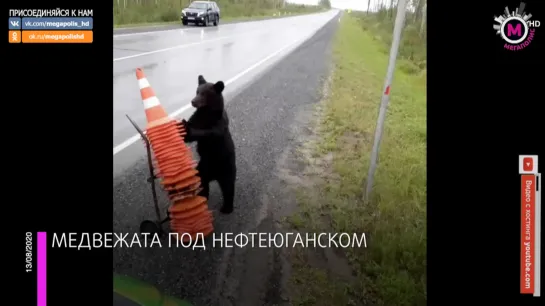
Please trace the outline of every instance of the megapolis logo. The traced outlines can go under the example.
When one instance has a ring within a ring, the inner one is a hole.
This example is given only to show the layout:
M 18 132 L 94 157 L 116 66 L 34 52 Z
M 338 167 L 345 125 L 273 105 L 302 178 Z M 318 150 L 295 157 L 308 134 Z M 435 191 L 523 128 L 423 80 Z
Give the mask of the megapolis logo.
M 510 12 L 508 7 L 505 7 L 505 14 L 494 18 L 497 23 L 493 27 L 506 43 L 504 45 L 504 49 L 512 51 L 516 51 L 524 49 L 530 44 L 534 37 L 535 32 L 535 28 L 540 27 L 540 20 L 530 20 L 533 15 L 524 13 L 525 3 L 521 2 L 519 7 Z

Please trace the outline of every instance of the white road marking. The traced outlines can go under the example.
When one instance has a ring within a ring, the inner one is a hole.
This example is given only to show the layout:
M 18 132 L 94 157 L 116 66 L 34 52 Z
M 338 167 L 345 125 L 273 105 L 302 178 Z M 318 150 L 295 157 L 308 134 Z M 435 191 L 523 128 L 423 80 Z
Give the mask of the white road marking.
M 113 148 L 113 154 L 115 157 L 115 155 L 131 145 L 140 139 L 141 139 L 140 135 L 138 134 L 135 135 L 129 138 L 117 146 Z
M 185 30 L 186 31 L 196 32 L 204 29 L 200 29 L 196 27 L 188 27 L 190 28 L 185 27 L 182 27 L 178 28 L 163 30 L 152 31 L 140 32 L 133 33 L 119 34 L 114 34 L 113 37 L 114 39 L 124 37 L 136 36 L 141 35 L 141 36 L 160 33 L 176 31 L 180 31 L 182 34 Z M 227 24 L 222 27 L 224 27 L 237 24 L 238 23 L 235 23 L 231 24 Z M 156 27 L 161 27 L 160 25 L 158 26 L 153 26 Z M 129 28 L 123 28 L 126 29 L 131 29 Z
M 225 82 L 225 85 L 228 86 L 253 70 L 279 54 L 290 47 L 294 45 L 302 40 L 306 40 L 306 37 L 305 37 L 289 44 L 276 51 L 271 54 L 233 77 Z M 131 145 L 136 142 L 141 138 L 139 134 L 136 134 L 121 143 L 113 148 L 113 154 L 114 156 Z M 175 111 L 170 114 L 171 117 L 176 117 L 192 107 L 190 103 L 189 103 Z
M 334 15 L 325 22 L 325 23 L 320 26 L 308 36 L 304 36 L 303 38 L 296 40 L 291 43 L 272 53 L 268 56 L 233 77 L 225 82 L 226 86 L 236 81 L 253 70 L 279 54 L 294 45 L 300 42 L 304 42 L 313 36 L 331 20 L 335 15 Z M 113 155 L 115 155 L 131 145 L 136 142 L 141 138 L 139 134 L 136 134 L 121 143 L 113 148 Z M 190 102 L 179 109 L 171 113 L 169 117 L 176 117 L 192 107 Z M 205 41 L 198 43 L 204 43 Z
M 168 29 L 164 30 L 152 31 L 141 32 L 121 34 L 114 34 L 113 37 L 114 39 L 117 38 L 135 36 L 142 35 L 146 35 L 160 33 L 175 31 L 189 31 L 193 30 L 197 31 L 199 28 L 191 28 L 179 27 L 181 28 Z M 260 23 L 266 22 L 275 21 L 279 19 L 269 19 L 271 20 L 264 19 L 266 20 L 259 20 L 240 22 L 231 23 L 223 25 L 223 27 L 228 26 L 254 22 L 262 22 Z M 299 18 L 303 18 L 312 15 L 319 15 L 322 13 L 316 13 L 318 14 L 313 14 L 296 16 L 284 18 L 284 19 Z M 162 27 L 165 25 L 158 25 L 154 26 L 146 26 L 146 28 L 153 28 Z M 133 28 L 118 28 L 118 30 L 127 30 Z
M 200 41 L 187 44 L 184 44 L 172 47 L 165 48 L 137 54 L 113 59 L 113 62 L 125 60 L 129 59 L 148 55 L 157 53 L 164 52 L 177 49 L 181 49 L 190 47 L 205 43 L 218 41 L 235 37 L 245 35 L 247 35 L 251 33 L 257 32 L 259 31 L 249 31 L 251 32 L 246 32 L 244 33 L 221 37 L 213 39 L 205 40 Z
M 200 31 L 204 31 L 204 29 L 195 28 L 191 27 L 192 28 L 179 28 L 163 30 L 153 31 L 139 32 L 135 33 L 119 34 L 115 35 L 114 33 L 113 37 L 114 39 L 124 37 L 136 36 L 141 35 L 141 36 L 160 33 L 176 31 L 179 31 L 183 34 L 185 31 L 196 32 Z M 222 27 L 224 27 L 238 24 L 236 23 L 232 23 L 234 24 L 227 24 Z M 159 26 L 154 26 L 157 27 L 161 27 Z M 263 21 L 267 21 L 269 20 L 265 20 Z M 247 22 L 243 22 L 241 23 L 245 23 Z M 128 29 L 130 28 L 126 28 L 124 29 Z
M 144 35 L 154 34 L 159 33 L 175 31 L 181 31 L 188 30 L 190 29 L 182 28 L 177 28 L 173 29 L 163 30 L 154 31 L 140 32 L 123 34 L 119 34 L 115 35 L 114 33 L 113 37 L 114 39 L 116 38 L 133 36 Z

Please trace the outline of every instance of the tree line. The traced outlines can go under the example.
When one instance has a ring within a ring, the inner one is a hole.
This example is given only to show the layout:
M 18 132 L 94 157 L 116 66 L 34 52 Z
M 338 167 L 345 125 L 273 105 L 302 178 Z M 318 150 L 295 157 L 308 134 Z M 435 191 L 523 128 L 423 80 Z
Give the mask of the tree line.
M 418 29 L 420 37 L 424 38 L 426 33 L 426 26 L 427 0 L 407 0 L 407 14 L 405 22 L 405 27 L 413 25 Z M 388 20 L 393 21 L 397 12 L 397 5 L 398 1 L 394 0 L 375 0 L 372 6 L 371 0 L 368 0 L 367 14 L 376 12 L 380 20 Z

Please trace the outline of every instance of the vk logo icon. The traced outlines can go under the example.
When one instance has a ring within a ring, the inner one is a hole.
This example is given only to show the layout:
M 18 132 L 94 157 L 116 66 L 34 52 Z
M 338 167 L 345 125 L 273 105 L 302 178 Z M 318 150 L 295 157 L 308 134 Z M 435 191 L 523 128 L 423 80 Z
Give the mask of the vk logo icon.
M 10 18 L 9 19 L 9 28 L 10 30 L 21 29 L 21 18 L 19 17 L 12 17 Z

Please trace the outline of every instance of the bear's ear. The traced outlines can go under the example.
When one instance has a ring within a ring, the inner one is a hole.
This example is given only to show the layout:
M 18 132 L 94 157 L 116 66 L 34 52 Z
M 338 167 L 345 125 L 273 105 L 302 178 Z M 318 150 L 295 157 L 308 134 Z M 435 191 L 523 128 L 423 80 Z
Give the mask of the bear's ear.
M 218 81 L 218 82 L 214 84 L 214 88 L 217 93 L 220 94 L 221 94 L 225 87 L 224 82 L 220 81 Z
M 202 75 L 199 75 L 198 78 L 198 85 L 202 85 L 206 83 L 206 81 Z

